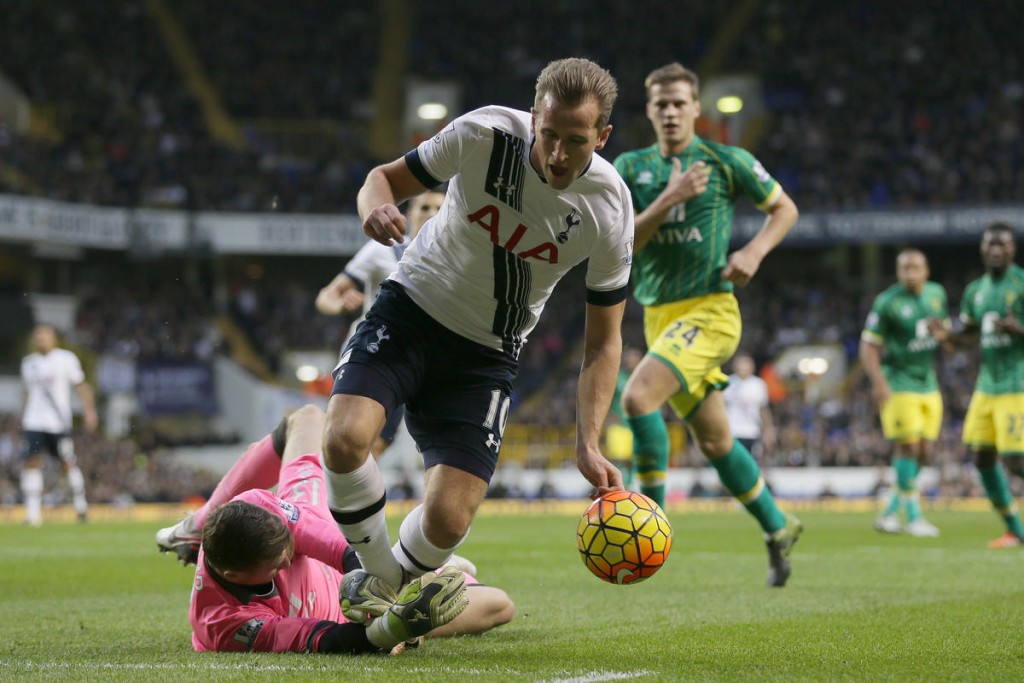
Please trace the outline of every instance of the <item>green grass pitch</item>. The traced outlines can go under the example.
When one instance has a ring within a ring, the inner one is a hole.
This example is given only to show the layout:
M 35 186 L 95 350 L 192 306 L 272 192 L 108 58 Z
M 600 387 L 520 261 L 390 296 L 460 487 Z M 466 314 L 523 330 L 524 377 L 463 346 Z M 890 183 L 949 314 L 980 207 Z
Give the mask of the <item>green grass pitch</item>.
M 192 653 L 186 611 L 192 573 L 156 551 L 152 535 L 161 524 L 125 523 L 49 524 L 39 529 L 0 524 L 0 681 L 346 681 L 533 681 L 589 683 L 603 681 L 1024 681 L 1024 551 L 989 551 L 984 543 L 1001 531 L 992 512 L 933 512 L 929 518 L 943 530 L 939 540 L 880 535 L 872 530 L 870 513 L 804 512 L 806 531 L 793 556 L 794 574 L 784 590 L 764 588 L 766 555 L 754 522 L 744 514 L 730 511 L 669 514 L 676 534 L 668 564 L 648 582 L 623 587 L 606 584 L 587 573 L 574 548 L 575 516 L 480 515 L 462 552 L 478 564 L 481 581 L 505 588 L 518 605 L 514 622 L 485 636 L 433 641 L 403 656 L 226 655 Z

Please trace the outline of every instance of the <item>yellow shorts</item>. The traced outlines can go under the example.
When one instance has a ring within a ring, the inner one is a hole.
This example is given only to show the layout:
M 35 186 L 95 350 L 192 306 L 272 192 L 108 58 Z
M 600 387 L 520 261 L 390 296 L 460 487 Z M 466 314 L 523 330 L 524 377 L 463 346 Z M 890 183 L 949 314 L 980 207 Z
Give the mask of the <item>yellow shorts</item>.
M 1000 455 L 1024 455 L 1024 393 L 1017 393 L 992 395 L 976 391 L 972 396 L 963 429 L 963 442 L 974 450 L 995 448 Z
M 882 407 L 880 414 L 883 433 L 886 438 L 899 444 L 917 442 L 921 440 L 936 442 L 940 434 L 943 408 L 941 394 L 936 391 L 928 393 L 894 392 Z
M 734 354 L 739 343 L 742 327 L 738 303 L 733 293 L 721 292 L 645 308 L 645 335 L 649 354 L 659 358 L 673 370 L 682 385 L 681 391 L 669 399 L 669 403 L 681 418 L 686 419 L 697 409 L 711 388 L 724 388 L 728 383 L 728 377 L 719 367 Z
M 607 426 L 605 434 L 605 451 L 604 453 L 609 460 L 616 461 L 631 460 L 633 449 L 633 437 L 632 432 L 628 426 L 617 424 L 611 424 Z

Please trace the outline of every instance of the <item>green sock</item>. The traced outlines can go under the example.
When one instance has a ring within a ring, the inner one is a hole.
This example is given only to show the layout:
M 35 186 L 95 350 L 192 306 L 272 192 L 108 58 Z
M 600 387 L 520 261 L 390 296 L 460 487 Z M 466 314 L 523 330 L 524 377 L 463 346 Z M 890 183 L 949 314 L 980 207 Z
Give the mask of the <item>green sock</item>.
M 659 410 L 646 415 L 627 417 L 626 422 L 633 434 L 633 457 L 637 479 L 640 484 L 641 492 L 651 498 L 660 506 L 664 507 L 665 491 L 665 483 L 667 476 L 669 456 L 669 437 L 667 427 Z
M 997 513 L 1002 517 L 1008 531 L 1012 532 L 1020 538 L 1024 538 L 1024 529 L 1012 498 L 1006 476 L 998 462 L 991 467 L 979 467 L 978 471 L 985 490 Z
M 889 498 L 889 501 L 882 514 L 884 516 L 892 516 L 898 514 L 901 506 L 901 499 L 897 489 L 897 491 L 893 491 Z
M 748 510 L 758 521 L 765 532 L 771 534 L 785 527 L 785 518 L 763 480 L 758 465 L 747 449 L 735 438 L 732 449 L 723 457 L 716 459 L 710 459 L 711 464 L 715 467 L 723 484 Z
M 917 458 L 896 457 L 893 461 L 893 467 L 896 472 L 898 493 L 906 513 L 906 520 L 909 524 L 920 517 L 920 506 L 917 494 L 916 483 L 919 467 Z

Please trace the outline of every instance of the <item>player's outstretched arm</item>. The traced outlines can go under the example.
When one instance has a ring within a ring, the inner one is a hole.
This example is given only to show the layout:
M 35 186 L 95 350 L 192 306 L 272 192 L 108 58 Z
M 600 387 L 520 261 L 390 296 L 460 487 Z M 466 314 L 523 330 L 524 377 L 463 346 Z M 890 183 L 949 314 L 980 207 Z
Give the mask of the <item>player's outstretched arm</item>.
M 362 307 L 363 302 L 362 293 L 358 291 L 352 279 L 344 273 L 340 273 L 333 278 L 331 282 L 319 291 L 315 301 L 317 311 L 326 315 L 337 315 L 354 311 Z
M 611 306 L 587 304 L 585 330 L 584 357 L 579 379 L 577 397 L 577 416 L 576 451 L 577 465 L 581 473 L 597 490 L 598 496 L 622 487 L 621 472 L 600 453 L 599 442 L 601 428 L 606 418 L 615 389 L 622 349 L 621 328 L 625 302 Z

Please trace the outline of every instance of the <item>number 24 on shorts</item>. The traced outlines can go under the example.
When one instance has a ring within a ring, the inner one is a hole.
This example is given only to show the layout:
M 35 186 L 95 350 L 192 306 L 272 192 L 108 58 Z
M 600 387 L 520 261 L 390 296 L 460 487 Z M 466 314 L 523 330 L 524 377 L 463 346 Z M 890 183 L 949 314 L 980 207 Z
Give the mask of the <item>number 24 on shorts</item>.
M 663 336 L 668 339 L 680 337 L 686 341 L 686 346 L 691 347 L 700 331 L 700 328 L 696 326 L 691 326 L 684 329 L 684 323 L 680 321 L 676 321 L 669 330 L 665 332 Z

